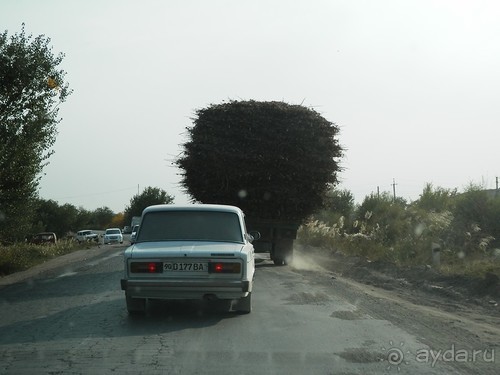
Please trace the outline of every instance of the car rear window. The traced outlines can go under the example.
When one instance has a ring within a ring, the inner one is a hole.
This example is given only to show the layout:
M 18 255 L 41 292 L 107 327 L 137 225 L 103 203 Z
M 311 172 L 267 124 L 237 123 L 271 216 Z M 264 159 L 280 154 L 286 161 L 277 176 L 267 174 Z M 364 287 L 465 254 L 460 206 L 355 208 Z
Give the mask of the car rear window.
M 150 241 L 167 241 L 184 240 L 238 242 L 243 242 L 242 234 L 238 214 L 227 212 L 195 211 L 165 211 L 161 212 L 149 212 L 143 218 L 140 230 L 138 234 L 137 242 Z

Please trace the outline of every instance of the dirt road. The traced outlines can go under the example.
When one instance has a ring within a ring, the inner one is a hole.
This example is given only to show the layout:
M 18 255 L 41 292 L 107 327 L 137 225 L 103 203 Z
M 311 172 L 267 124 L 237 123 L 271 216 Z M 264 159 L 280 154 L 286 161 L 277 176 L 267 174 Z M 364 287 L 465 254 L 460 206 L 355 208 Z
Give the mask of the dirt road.
M 258 260 L 254 294 L 254 311 L 248 315 L 240 315 L 228 310 L 230 306 L 224 303 L 178 302 L 150 302 L 145 316 L 133 319 L 128 316 L 119 282 L 122 272 L 122 246 L 109 246 L 67 256 L 20 275 L 13 275 L 0 281 L 0 373 L 5 374 L 97 374 L 101 373 L 160 374 L 361 374 L 373 373 L 430 374 L 499 374 L 500 331 L 499 318 L 493 314 L 481 316 L 469 306 L 454 302 L 453 307 L 443 298 L 439 304 L 409 298 L 404 288 L 389 290 L 355 281 L 331 259 L 311 251 L 298 252 L 292 267 L 275 267 L 265 254 Z

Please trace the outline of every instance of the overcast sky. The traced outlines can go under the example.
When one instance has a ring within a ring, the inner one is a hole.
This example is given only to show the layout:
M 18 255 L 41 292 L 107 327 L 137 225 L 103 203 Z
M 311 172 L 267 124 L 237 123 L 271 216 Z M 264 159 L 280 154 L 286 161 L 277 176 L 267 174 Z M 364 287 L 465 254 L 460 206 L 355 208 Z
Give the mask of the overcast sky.
M 179 172 L 172 164 L 186 139 L 184 131 L 197 109 L 230 100 L 282 101 L 311 107 L 342 128 L 339 138 L 346 151 L 342 160 L 341 187 L 351 190 L 358 202 L 378 189 L 392 192 L 393 178 L 396 183 L 396 194 L 410 200 L 417 199 L 425 184 L 461 190 L 471 182 L 495 189 L 495 178 L 500 175 L 498 151 L 500 142 L 500 2 L 496 0 L 324 0 L 241 1 L 235 0 L 141 0 L 134 1 L 84 0 L 0 0 L 0 29 L 18 34 L 24 21 L 27 34 L 50 36 L 54 53 L 63 52 L 66 56 L 60 67 L 67 72 L 66 78 L 74 92 L 60 108 L 62 120 L 52 156 L 40 184 L 40 197 L 93 210 L 104 205 L 116 212 L 123 211 L 133 196 L 148 186 L 162 188 L 175 197 L 175 203 L 187 203 L 189 199 L 179 186 Z

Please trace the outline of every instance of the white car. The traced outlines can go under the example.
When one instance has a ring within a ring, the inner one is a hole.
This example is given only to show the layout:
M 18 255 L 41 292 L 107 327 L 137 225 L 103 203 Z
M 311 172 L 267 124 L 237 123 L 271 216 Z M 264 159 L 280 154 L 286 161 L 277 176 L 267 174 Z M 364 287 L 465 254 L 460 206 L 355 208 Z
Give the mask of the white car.
M 99 238 L 98 234 L 93 232 L 92 230 L 82 230 L 78 231 L 75 237 L 78 242 L 80 243 L 89 241 L 93 241 L 97 242 Z
M 234 310 L 244 313 L 250 313 L 252 308 L 251 299 L 255 269 L 254 250 L 251 240 L 259 238 L 258 232 L 251 235 L 246 232 L 243 212 L 235 206 L 198 204 L 185 206 L 169 205 L 150 206 L 143 211 L 142 220 L 134 242 L 124 253 L 124 277 L 121 281 L 121 287 L 125 292 L 126 302 L 129 313 L 145 312 L 147 299 L 214 299 L 235 300 Z
M 118 228 L 107 228 L 104 235 L 103 242 L 105 244 L 118 243 L 122 244 L 123 242 L 123 236 L 121 230 Z

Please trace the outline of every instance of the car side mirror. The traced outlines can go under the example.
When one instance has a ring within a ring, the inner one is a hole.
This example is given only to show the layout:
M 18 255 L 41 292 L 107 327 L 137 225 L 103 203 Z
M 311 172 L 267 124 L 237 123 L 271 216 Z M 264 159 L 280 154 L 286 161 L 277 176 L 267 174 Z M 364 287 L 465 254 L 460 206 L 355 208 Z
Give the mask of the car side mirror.
M 250 238 L 249 237 L 249 242 L 252 242 L 260 239 L 261 237 L 260 232 L 256 231 L 250 231 L 248 234 Z

